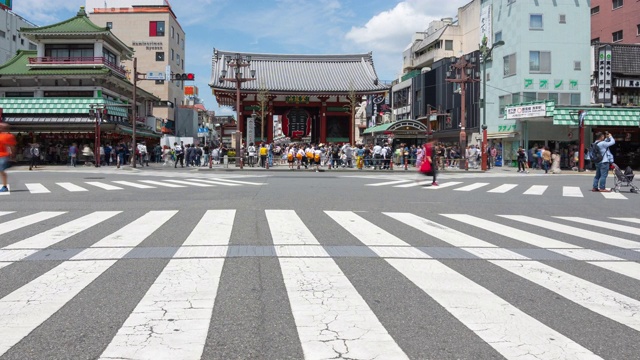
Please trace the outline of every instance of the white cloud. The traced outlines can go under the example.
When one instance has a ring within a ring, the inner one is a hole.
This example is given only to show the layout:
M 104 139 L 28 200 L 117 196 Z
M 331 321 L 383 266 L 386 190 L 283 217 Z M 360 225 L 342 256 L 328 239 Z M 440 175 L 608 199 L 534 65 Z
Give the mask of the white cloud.
M 13 9 L 14 12 L 37 25 L 42 26 L 49 25 L 69 18 L 68 14 L 71 13 L 75 14 L 79 9 L 80 7 L 85 5 L 85 0 L 46 1 L 40 0 L 20 0 L 14 2 Z

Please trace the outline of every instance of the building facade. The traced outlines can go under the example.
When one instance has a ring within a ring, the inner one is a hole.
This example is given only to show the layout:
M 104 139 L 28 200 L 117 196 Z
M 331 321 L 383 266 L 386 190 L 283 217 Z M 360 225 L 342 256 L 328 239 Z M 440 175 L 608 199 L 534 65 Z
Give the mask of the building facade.
M 519 144 L 529 148 L 535 144 L 542 146 L 555 142 L 552 147 L 564 148 L 576 144 L 576 139 L 554 127 L 551 118 L 539 117 L 532 119 L 505 114 L 505 107 L 509 105 L 541 101 L 550 101 L 560 106 L 576 106 L 589 104 L 591 99 L 591 70 L 590 27 L 584 25 L 590 22 L 590 0 L 522 1 L 512 1 L 484 0 L 482 4 L 483 21 L 491 24 L 492 43 L 502 40 L 505 45 L 495 48 L 486 65 L 487 92 L 486 119 L 489 138 L 502 147 L 507 164 L 514 159 Z
M 22 28 L 32 28 L 37 26 L 35 25 L 11 11 L 11 10 L 0 7 L 0 64 L 8 61 L 14 57 L 19 50 L 35 50 L 36 45 L 31 41 L 23 36 L 22 35 L 19 30 Z
M 634 44 L 640 43 L 640 2 L 632 0 L 591 0 L 591 7 L 590 11 L 591 17 L 591 39 L 592 43 L 611 43 Z
M 133 84 L 127 79 L 125 70 L 119 62 L 131 58 L 133 50 L 112 34 L 108 28 L 98 26 L 89 20 L 85 11 L 82 7 L 75 17 L 56 24 L 35 28 L 21 28 L 20 33 L 36 45 L 35 51 L 22 50 L 8 62 L 0 67 L 0 110 L 1 120 L 10 124 L 19 141 L 17 158 L 21 160 L 23 150 L 28 149 L 30 144 L 37 143 L 41 146 L 46 160 L 52 162 L 65 162 L 68 145 L 73 143 L 93 145 L 99 137 L 102 143 L 127 143 L 131 141 L 132 129 Z M 157 142 L 161 135 L 146 124 L 155 124 L 151 106 L 160 99 L 141 89 L 137 94 L 135 105 L 140 116 L 137 125 L 137 140 L 145 139 Z
M 86 0 L 91 20 L 101 26 L 107 27 L 126 44 L 134 49 L 139 73 L 145 74 L 149 72 L 166 73 L 167 66 L 173 74 L 185 73 L 185 48 L 186 36 L 168 2 L 164 0 Z M 154 108 L 154 116 L 166 120 L 165 128 L 174 129 L 181 128 L 174 123 L 178 118 L 179 106 L 184 100 L 184 81 L 172 80 L 143 80 L 138 82 L 139 87 L 157 96 L 162 100 L 171 102 L 172 106 Z M 125 60 L 124 65 L 130 74 L 133 70 L 132 60 Z M 175 134 L 180 137 L 186 134 Z

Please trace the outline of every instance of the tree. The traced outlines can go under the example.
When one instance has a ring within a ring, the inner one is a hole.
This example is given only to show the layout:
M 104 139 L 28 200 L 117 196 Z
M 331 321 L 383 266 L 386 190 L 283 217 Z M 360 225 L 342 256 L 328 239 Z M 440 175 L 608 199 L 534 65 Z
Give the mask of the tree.
M 350 141 L 355 141 L 355 137 L 352 135 L 355 135 L 355 123 L 356 125 L 355 119 L 356 109 L 360 103 L 352 81 L 350 81 L 349 85 L 349 89 L 348 93 L 347 98 L 348 103 L 343 106 L 346 112 L 350 113 L 350 126 L 349 133 Z
M 259 108 L 257 114 L 259 115 L 261 128 L 261 138 L 264 143 L 265 140 L 264 131 L 266 119 L 268 115 L 268 107 L 271 96 L 267 87 L 263 80 L 260 84 L 256 98 Z

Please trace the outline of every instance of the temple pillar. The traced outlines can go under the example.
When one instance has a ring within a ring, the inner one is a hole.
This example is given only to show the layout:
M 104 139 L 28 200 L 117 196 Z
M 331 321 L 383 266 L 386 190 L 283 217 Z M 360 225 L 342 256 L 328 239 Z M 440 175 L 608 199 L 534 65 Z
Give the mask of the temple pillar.
M 266 124 L 267 130 L 266 128 L 267 136 L 267 141 L 268 143 L 272 143 L 274 134 L 273 133 L 273 105 L 272 101 L 269 101 L 268 110 L 267 117 L 266 115 L 267 120 L 265 126 Z
M 322 102 L 320 113 L 320 142 L 326 144 L 327 140 L 327 125 L 326 112 L 327 108 L 325 99 L 323 99 Z

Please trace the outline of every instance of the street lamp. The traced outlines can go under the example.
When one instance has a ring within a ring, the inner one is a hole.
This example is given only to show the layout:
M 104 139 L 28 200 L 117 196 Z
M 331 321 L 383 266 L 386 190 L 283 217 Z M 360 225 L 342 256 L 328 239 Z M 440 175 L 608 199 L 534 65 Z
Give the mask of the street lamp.
M 219 81 L 221 83 L 225 81 L 234 82 L 236 85 L 236 109 L 237 113 L 236 134 L 236 142 L 235 146 L 236 150 L 236 158 L 240 158 L 240 166 L 242 169 L 242 157 L 240 153 L 241 149 L 241 142 L 243 126 L 242 113 L 240 106 L 240 94 L 241 84 L 244 82 L 255 80 L 256 71 L 253 69 L 250 70 L 251 77 L 243 77 L 242 68 L 248 68 L 251 64 L 251 56 L 249 55 L 244 56 L 238 53 L 233 57 L 231 57 L 226 60 L 226 65 L 232 69 L 233 76 L 227 77 L 228 70 L 223 68 Z
M 487 136 L 486 113 L 486 84 L 487 80 L 486 75 L 486 63 L 491 56 L 493 50 L 497 47 L 501 46 L 505 44 L 505 42 L 501 40 L 494 43 L 490 48 L 487 46 L 488 40 L 485 35 L 482 40 L 482 44 L 480 46 L 480 50 L 482 57 L 482 62 L 483 66 L 482 75 L 483 92 L 481 105 L 483 110 L 482 115 L 482 162 L 481 167 L 482 171 L 486 171 L 488 159 L 487 158 Z
M 474 56 L 467 54 L 459 58 L 451 57 L 450 60 L 452 63 L 450 66 L 450 70 L 446 72 L 447 77 L 446 81 L 460 84 L 461 103 L 460 126 L 459 145 L 461 154 L 466 149 L 466 84 L 469 83 L 477 82 L 479 74 L 474 74 L 474 70 L 476 62 L 476 58 Z M 467 160 L 462 156 L 461 156 L 460 167 L 462 169 L 468 170 L 467 165 Z

